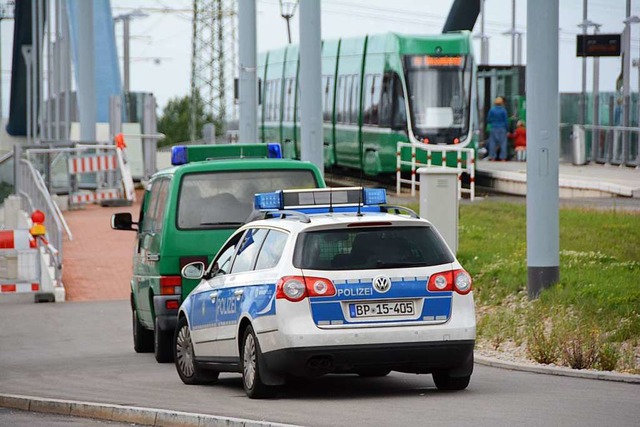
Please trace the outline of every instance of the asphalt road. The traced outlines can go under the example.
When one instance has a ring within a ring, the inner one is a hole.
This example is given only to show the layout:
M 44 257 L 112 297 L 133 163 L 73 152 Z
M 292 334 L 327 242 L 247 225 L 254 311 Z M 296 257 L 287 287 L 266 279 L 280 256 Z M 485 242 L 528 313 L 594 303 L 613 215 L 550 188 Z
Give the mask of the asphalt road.
M 444 393 L 436 390 L 430 376 L 393 373 L 386 378 L 368 379 L 351 376 L 328 376 L 309 383 L 290 385 L 284 388 L 276 399 L 260 401 L 246 399 L 239 374 L 222 374 L 218 385 L 210 386 L 185 386 L 179 379 L 173 365 L 157 365 L 152 354 L 134 354 L 131 341 L 130 311 L 126 301 L 49 304 L 18 303 L 0 305 L 0 392 L 33 396 L 148 407 L 311 426 L 446 426 L 450 425 L 499 426 L 603 426 L 637 426 L 640 416 L 639 385 L 516 372 L 477 366 L 468 389 L 462 392 Z

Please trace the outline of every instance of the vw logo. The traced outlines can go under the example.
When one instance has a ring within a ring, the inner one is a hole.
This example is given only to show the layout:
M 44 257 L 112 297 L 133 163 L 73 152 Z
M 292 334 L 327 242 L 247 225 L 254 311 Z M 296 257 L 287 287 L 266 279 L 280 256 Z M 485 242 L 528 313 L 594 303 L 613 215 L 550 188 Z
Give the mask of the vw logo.
M 373 279 L 373 287 L 380 293 L 385 293 L 389 290 L 391 286 L 391 282 L 389 278 L 385 276 L 378 276 Z

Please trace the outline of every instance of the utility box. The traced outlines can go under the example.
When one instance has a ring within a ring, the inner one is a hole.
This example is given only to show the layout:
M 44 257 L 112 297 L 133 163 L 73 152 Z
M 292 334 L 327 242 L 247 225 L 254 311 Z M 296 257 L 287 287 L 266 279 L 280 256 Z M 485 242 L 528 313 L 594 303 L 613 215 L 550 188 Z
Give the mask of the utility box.
M 445 240 L 448 245 L 455 254 L 457 253 L 458 239 L 458 171 L 446 168 L 434 167 L 421 167 L 416 171 L 420 176 L 420 216 L 431 222 L 438 230 Z

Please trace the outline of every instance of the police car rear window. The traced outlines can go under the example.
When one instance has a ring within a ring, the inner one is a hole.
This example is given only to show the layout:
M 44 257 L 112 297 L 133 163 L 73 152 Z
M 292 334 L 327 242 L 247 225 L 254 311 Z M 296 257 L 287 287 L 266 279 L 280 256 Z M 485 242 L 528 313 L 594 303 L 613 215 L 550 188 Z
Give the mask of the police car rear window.
M 184 176 L 181 183 L 177 212 L 177 228 L 182 229 L 197 229 L 237 227 L 243 224 L 253 215 L 254 193 L 269 192 L 278 189 L 303 188 L 316 188 L 317 184 L 313 172 L 309 170 L 261 170 L 245 171 L 231 171 L 189 174 Z
M 386 227 L 338 229 L 315 231 L 301 233 L 298 239 L 294 256 L 294 264 L 297 268 L 325 270 L 378 269 L 391 268 L 406 268 L 438 265 L 453 262 L 454 259 L 443 240 L 437 235 L 431 227 Z

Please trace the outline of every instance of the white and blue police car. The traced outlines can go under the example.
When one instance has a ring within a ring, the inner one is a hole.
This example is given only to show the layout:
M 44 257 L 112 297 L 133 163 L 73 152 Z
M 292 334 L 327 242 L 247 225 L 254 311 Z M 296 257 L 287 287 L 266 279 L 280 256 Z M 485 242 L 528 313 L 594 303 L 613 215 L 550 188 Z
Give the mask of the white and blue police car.
M 182 271 L 183 277 L 202 280 L 181 305 L 174 341 L 175 363 L 180 378 L 187 384 L 214 383 L 220 372 L 241 372 L 246 394 L 251 398 L 269 397 L 288 376 L 307 377 L 333 373 L 353 373 L 365 376 L 385 376 L 392 370 L 410 373 L 431 373 L 438 390 L 461 390 L 468 386 L 472 372 L 476 325 L 471 277 L 462 267 L 433 225 L 408 209 L 386 205 L 386 192 L 382 189 L 332 188 L 324 189 L 280 191 L 255 195 L 255 208 L 266 212 L 265 217 L 240 227 L 225 244 L 209 266 L 199 261 L 186 265 Z

